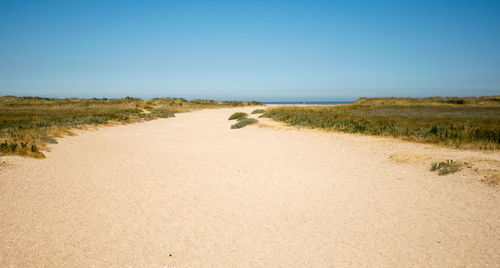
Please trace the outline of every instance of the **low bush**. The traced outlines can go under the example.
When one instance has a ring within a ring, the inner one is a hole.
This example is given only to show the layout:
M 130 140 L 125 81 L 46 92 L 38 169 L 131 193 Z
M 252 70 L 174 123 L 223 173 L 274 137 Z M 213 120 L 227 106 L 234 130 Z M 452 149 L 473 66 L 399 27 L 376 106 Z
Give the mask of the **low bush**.
M 257 109 L 253 111 L 252 110 L 251 114 L 261 114 L 265 113 L 265 110 L 263 109 Z
M 229 120 L 238 120 L 242 119 L 247 118 L 248 114 L 243 112 L 235 112 L 237 113 L 233 113 L 228 119 Z
M 239 119 L 237 123 L 231 126 L 231 129 L 238 129 L 258 122 L 258 120 L 251 118 L 245 118 L 243 119 Z

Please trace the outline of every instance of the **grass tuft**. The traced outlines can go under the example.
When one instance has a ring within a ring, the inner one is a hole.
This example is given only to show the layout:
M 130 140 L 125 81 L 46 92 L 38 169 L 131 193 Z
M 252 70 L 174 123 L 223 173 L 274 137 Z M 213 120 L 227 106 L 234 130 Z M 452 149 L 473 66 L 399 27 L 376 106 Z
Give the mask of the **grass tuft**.
M 258 122 L 258 120 L 251 118 L 245 118 L 243 119 L 239 119 L 237 123 L 231 126 L 231 129 L 238 129 Z
M 247 118 L 248 114 L 243 112 L 235 112 L 237 113 L 233 113 L 228 119 L 229 120 L 235 120 L 235 119 L 239 120 Z

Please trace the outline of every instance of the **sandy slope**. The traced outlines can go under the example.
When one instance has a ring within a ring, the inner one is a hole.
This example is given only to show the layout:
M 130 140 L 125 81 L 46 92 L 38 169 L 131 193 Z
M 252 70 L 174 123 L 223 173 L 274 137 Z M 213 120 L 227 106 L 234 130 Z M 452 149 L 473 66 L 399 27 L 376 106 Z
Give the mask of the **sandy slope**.
M 498 187 L 489 187 L 479 181 L 480 176 L 471 170 L 448 176 L 438 176 L 428 170 L 430 159 L 446 157 L 471 160 L 483 168 L 500 161 L 499 155 L 441 149 L 426 145 L 400 142 L 389 139 L 305 130 L 287 130 L 253 126 L 231 131 L 227 116 L 236 111 L 250 111 L 255 108 L 234 109 L 208 110 L 178 115 L 174 118 L 106 128 L 60 139 L 44 160 L 10 157 L 1 158 L 7 163 L 0 166 L 0 267 L 44 266 L 49 267 L 200 267 L 321 267 L 342 266 L 388 267 L 431 266 L 438 267 L 459 266 L 494 267 L 500 264 L 500 196 Z

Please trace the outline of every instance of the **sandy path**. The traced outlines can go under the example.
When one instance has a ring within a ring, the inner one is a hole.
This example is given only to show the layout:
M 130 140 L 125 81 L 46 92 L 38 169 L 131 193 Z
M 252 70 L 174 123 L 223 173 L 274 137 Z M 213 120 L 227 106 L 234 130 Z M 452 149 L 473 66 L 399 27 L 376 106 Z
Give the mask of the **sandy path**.
M 428 161 L 394 161 L 393 155 L 444 154 L 459 157 L 485 157 L 498 162 L 500 155 L 436 149 L 432 146 L 399 142 L 389 139 L 301 130 L 281 130 L 253 126 L 231 131 L 227 116 L 236 111 L 252 111 L 254 107 L 200 111 L 144 123 L 104 128 L 61 139 L 44 160 L 10 157 L 2 157 L 8 166 L 0 167 L 0 267 L 131 267 L 278 267 L 328 267 L 361 266 L 368 267 L 415 266 L 454 267 L 459 266 L 498 267 L 500 263 L 500 196 L 498 188 L 485 186 L 471 173 L 463 172 L 447 176 L 439 176 L 428 171 Z

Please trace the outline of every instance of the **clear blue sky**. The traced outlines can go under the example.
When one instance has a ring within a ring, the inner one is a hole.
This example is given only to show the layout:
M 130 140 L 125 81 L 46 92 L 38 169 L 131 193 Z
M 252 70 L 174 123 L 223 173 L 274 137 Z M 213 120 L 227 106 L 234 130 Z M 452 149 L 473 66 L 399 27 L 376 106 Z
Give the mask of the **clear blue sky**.
M 103 1 L 49 1 L 0 0 L 0 95 L 28 95 L 66 97 L 112 97 L 135 96 L 144 98 L 166 96 L 193 98 L 274 100 L 348 100 L 363 96 L 474 96 L 500 94 L 500 1 L 469 0 L 429 1 L 292 1 Z

